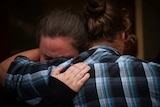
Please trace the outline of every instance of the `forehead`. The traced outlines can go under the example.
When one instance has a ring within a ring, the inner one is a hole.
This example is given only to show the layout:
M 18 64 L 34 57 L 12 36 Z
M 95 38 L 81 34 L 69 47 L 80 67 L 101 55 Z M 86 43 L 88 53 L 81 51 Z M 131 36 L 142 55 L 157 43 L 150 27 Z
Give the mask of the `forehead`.
M 72 39 L 64 37 L 57 37 L 53 38 L 47 37 L 42 37 L 40 43 L 40 47 L 39 45 L 41 53 L 50 57 L 54 57 L 52 58 L 57 57 L 76 57 L 78 54 L 78 49 L 75 48 L 72 44 Z

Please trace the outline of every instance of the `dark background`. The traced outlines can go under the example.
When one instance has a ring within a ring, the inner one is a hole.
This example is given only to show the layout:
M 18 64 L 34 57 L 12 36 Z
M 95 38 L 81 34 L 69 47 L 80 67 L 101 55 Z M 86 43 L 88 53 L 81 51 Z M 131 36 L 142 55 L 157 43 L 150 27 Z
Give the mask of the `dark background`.
M 0 44 L 1 51 L 0 58 L 0 62 L 7 58 L 8 57 L 18 52 L 37 47 L 35 35 L 36 24 L 38 23 L 40 17 L 44 14 L 50 11 L 55 8 L 71 7 L 77 9 L 82 9 L 82 7 L 85 2 L 85 0 L 38 0 L 1 0 L 0 7 L 0 29 L 1 33 L 0 40 L 1 41 Z M 130 9 L 133 14 L 133 20 L 134 18 L 134 0 L 117 0 L 117 3 L 121 5 L 124 5 L 130 8 Z M 133 29 L 134 31 L 134 26 Z

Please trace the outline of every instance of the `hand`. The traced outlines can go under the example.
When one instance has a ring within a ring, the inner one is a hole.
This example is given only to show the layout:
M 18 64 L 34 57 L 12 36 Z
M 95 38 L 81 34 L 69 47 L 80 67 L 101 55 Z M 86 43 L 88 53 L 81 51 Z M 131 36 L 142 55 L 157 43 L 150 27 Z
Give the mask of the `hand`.
M 82 63 L 78 63 L 71 66 L 64 72 L 62 73 L 60 72 L 64 69 L 63 68 L 62 66 L 57 68 L 54 72 L 52 72 L 51 76 L 55 77 L 56 78 L 61 81 L 73 90 L 73 91 L 78 92 L 79 90 L 88 79 L 89 79 L 90 75 L 88 72 L 90 69 L 90 68 L 87 64 L 80 62 Z

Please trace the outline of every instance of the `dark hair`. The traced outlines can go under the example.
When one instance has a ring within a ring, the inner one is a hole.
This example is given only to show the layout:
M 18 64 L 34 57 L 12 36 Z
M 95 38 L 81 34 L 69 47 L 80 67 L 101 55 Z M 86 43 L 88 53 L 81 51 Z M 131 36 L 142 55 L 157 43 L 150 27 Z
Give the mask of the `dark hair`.
M 72 39 L 73 41 L 72 45 L 81 52 L 86 50 L 87 48 L 88 50 L 88 45 L 87 32 L 80 14 L 77 12 L 73 10 L 68 8 L 69 9 L 56 9 L 51 12 L 43 17 L 40 21 L 37 28 L 37 38 L 39 44 L 41 36 L 47 36 L 52 38 L 57 37 L 68 37 Z
M 120 32 L 125 32 L 126 36 L 126 40 L 128 40 L 127 38 L 129 37 L 131 29 L 130 29 L 132 24 L 131 23 L 130 19 L 131 17 L 128 10 L 124 8 L 120 7 L 120 5 L 115 2 L 117 1 L 111 0 L 87 0 L 85 7 L 85 14 L 88 26 L 89 38 L 90 42 L 93 42 L 102 39 L 104 39 L 111 42 L 114 40 L 116 34 Z M 133 39 L 131 40 L 137 40 L 135 39 L 131 38 Z M 129 42 L 131 42 L 130 39 Z M 132 36 L 133 38 L 133 35 Z

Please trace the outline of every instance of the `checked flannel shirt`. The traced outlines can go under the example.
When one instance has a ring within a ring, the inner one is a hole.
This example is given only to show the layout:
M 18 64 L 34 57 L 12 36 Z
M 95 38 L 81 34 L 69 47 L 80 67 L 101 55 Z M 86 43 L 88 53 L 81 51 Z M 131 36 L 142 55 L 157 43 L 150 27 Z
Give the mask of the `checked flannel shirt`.
M 19 99 L 26 102 L 31 105 L 40 104 L 44 91 L 46 87 L 51 87 L 54 85 L 51 81 L 50 74 L 52 70 L 53 70 L 61 63 L 67 68 L 68 66 L 77 62 L 83 61 L 87 63 L 91 66 L 91 70 L 89 72 L 91 76 L 89 80 L 87 81 L 74 98 L 73 101 L 75 107 L 147 107 L 160 107 L 160 65 L 152 62 L 148 62 L 143 60 L 141 60 L 129 55 L 120 55 L 117 50 L 105 45 L 99 45 L 101 46 L 96 46 L 89 49 L 89 50 L 82 53 L 75 59 L 68 60 L 64 62 L 64 60 L 59 60 L 53 63 L 49 62 L 45 63 L 40 63 L 31 61 L 24 57 L 17 57 L 10 67 L 7 73 L 6 80 L 6 88 L 12 92 L 16 94 Z M 55 96 L 51 96 L 48 94 L 49 98 L 53 98 L 54 101 L 56 98 Z M 48 102 L 44 100 L 45 101 L 41 104 L 49 102 L 51 105 L 50 99 Z M 54 90 L 52 90 L 54 94 Z

